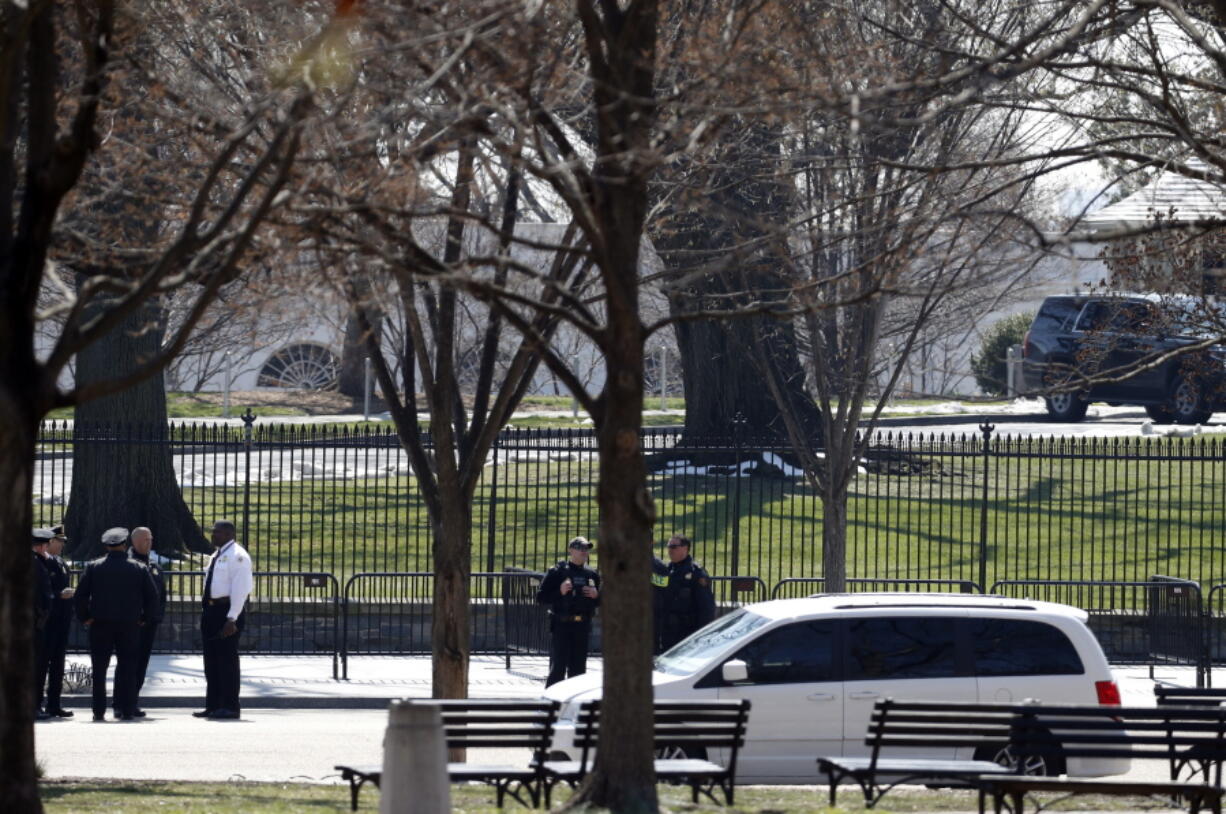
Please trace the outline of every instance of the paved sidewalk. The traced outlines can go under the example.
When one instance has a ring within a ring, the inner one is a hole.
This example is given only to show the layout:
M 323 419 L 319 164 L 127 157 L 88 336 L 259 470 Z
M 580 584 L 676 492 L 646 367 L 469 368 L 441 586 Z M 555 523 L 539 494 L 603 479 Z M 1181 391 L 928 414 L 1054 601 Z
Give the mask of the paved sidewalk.
M 392 699 L 431 696 L 431 658 L 423 656 L 349 658 L 348 680 L 333 680 L 333 660 L 326 656 L 243 656 L 241 697 L 244 708 L 350 708 L 385 709 Z M 142 707 L 200 707 L 206 691 L 201 655 L 154 655 L 140 697 Z M 515 657 L 508 672 L 504 656 L 476 655 L 470 661 L 470 694 L 474 697 L 537 697 L 543 689 L 548 660 L 543 657 Z M 89 709 L 89 687 L 65 693 L 65 706 L 75 709 Z M 67 662 L 88 665 L 88 657 L 83 654 L 69 654 Z M 589 659 L 589 670 L 602 669 L 599 658 Z M 114 662 L 109 679 L 114 677 Z

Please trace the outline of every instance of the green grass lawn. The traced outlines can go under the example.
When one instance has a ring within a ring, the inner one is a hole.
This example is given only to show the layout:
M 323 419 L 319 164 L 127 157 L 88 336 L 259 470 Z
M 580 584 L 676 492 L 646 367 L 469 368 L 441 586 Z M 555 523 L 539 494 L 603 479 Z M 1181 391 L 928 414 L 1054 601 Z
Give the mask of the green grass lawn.
M 348 788 L 344 786 L 244 782 L 226 783 L 197 783 L 150 781 L 81 781 L 46 781 L 42 787 L 42 798 L 47 812 L 89 812 L 118 811 L 130 814 L 153 812 L 160 814 L 290 814 L 294 812 L 348 812 Z M 762 814 L 816 814 L 839 811 L 864 812 L 862 799 L 849 788 L 842 791 L 837 810 L 825 805 L 825 789 L 813 787 L 739 787 L 734 808 L 706 804 L 692 805 L 686 789 L 660 787 L 661 809 L 668 811 Z M 977 807 L 976 796 L 971 791 L 903 789 L 891 792 L 873 812 L 897 812 L 975 811 Z M 452 812 L 499 812 L 493 803 L 493 791 L 480 786 L 451 786 Z M 1051 806 L 1056 810 L 1135 810 L 1140 807 L 1134 798 L 1085 796 Z M 378 790 L 369 787 L 362 790 L 359 811 L 378 812 Z M 504 812 L 522 810 L 511 800 Z
M 1049 455 L 999 454 L 986 464 L 973 445 L 933 444 L 908 460 L 924 467 L 909 474 L 878 470 L 859 477 L 852 484 L 848 524 L 849 577 L 979 579 L 980 554 L 986 555 L 988 586 L 997 579 L 1145 580 L 1155 573 L 1185 577 L 1210 585 L 1221 579 L 1226 553 L 1226 456 L 1189 458 L 1190 444 L 1175 440 L 1120 448 L 1118 460 L 1096 460 L 1078 455 L 1075 447 L 1051 450 Z M 363 571 L 430 571 L 430 525 L 413 477 L 402 473 L 383 478 L 346 480 L 317 478 L 252 484 L 250 492 L 250 531 L 245 535 L 260 570 L 327 571 L 340 577 Z M 791 478 L 734 479 L 656 472 L 648 478 L 658 513 L 657 539 L 678 531 L 695 539 L 695 554 L 714 575 L 758 575 L 771 587 L 779 578 L 821 575 L 821 503 L 803 480 Z M 475 496 L 474 570 L 512 566 L 545 569 L 560 557 L 565 541 L 575 534 L 598 536 L 594 461 L 589 457 L 545 462 L 502 458 L 497 472 L 488 467 Z M 198 517 L 243 516 L 243 488 L 187 488 L 184 495 Z M 1136 457 L 1143 448 L 1153 461 Z

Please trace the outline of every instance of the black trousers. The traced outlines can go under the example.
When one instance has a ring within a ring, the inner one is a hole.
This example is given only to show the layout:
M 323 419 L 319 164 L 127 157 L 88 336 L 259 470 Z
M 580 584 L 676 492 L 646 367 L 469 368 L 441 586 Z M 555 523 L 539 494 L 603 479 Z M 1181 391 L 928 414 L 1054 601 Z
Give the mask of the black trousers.
M 52 614 L 43 632 L 38 669 L 38 706 L 44 706 L 44 686 L 46 691 L 45 698 L 45 708 L 49 710 L 60 710 L 64 674 L 67 642 L 72 615 L 70 608 L 66 607 L 61 613 L 58 608 Z
M 139 708 L 139 695 L 145 681 L 148 666 L 154 641 L 156 637 L 158 627 L 160 623 L 155 622 L 142 625 L 139 630 L 139 638 L 134 677 L 134 694 L 132 699 L 134 708 Z M 118 697 L 113 697 L 113 706 L 119 710 Z
M 104 715 L 107 705 L 106 677 L 112 655 L 116 656 L 116 672 L 114 686 L 115 707 L 120 715 L 129 714 L 135 711 L 135 671 L 139 639 L 139 626 L 137 622 L 121 622 L 95 619 L 89 627 L 89 634 L 92 668 L 92 709 L 95 716 Z
M 578 622 L 565 622 L 551 621 L 552 634 L 550 654 L 550 668 L 546 683 L 547 687 L 564 679 L 586 673 L 586 663 L 591 627 L 590 621 Z
M 236 621 L 239 633 L 226 638 L 220 638 L 219 634 L 225 623 L 229 605 L 223 604 L 205 606 L 201 618 L 206 694 L 205 709 L 211 711 L 224 709 L 240 712 L 239 698 L 240 684 L 239 639 L 244 626 L 245 614 L 241 614 Z

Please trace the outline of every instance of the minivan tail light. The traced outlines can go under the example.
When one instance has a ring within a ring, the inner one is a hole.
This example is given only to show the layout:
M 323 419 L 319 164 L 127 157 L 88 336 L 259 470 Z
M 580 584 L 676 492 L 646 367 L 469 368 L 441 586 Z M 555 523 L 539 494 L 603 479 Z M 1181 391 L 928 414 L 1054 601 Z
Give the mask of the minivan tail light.
M 1022 345 L 1022 354 L 1023 358 L 1028 357 L 1030 353 L 1030 335 L 1031 331 L 1028 329 L 1024 335 Z
M 1120 706 L 1122 703 L 1120 692 L 1116 683 L 1112 680 L 1094 682 L 1095 686 L 1098 703 L 1105 706 Z

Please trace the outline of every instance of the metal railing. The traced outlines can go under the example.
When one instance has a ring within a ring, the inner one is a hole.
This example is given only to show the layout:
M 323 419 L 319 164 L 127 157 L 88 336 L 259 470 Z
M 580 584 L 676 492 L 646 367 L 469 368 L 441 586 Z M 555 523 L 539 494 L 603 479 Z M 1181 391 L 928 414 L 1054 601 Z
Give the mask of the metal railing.
M 348 665 L 350 656 L 428 654 L 432 648 L 432 635 L 434 574 L 430 572 L 372 572 L 355 574 L 345 582 L 342 597 L 343 614 L 340 653 L 342 677 L 348 678 Z M 477 572 L 469 577 L 470 653 L 501 653 L 506 651 L 505 580 L 522 580 L 522 572 Z
M 1221 573 L 1220 539 L 1226 538 L 1226 447 L 1221 438 L 1013 438 L 985 425 L 979 433 L 948 435 L 879 433 L 865 452 L 865 472 L 852 480 L 847 507 L 847 573 L 852 578 L 939 579 L 985 585 L 1002 578 L 1092 581 L 1146 581 L 1153 561 L 1173 576 L 1209 584 Z M 74 487 L 74 458 L 93 452 L 97 476 L 131 480 L 123 450 L 164 448 L 187 506 L 202 525 L 221 515 L 237 519 L 256 565 L 268 571 L 329 572 L 343 580 L 354 573 L 430 571 L 432 526 L 407 460 L 391 427 L 265 426 L 88 427 L 43 424 L 34 481 L 36 525 L 60 523 Z M 822 503 L 803 478 L 768 464 L 789 453 L 787 446 L 738 433 L 708 441 L 684 437 L 676 428 L 648 428 L 641 433 L 645 456 L 669 457 L 669 465 L 654 467 L 647 478 L 662 535 L 681 532 L 695 541 L 694 554 L 713 575 L 752 573 L 772 585 L 785 578 L 822 576 Z M 501 433 L 474 494 L 472 569 L 495 573 L 514 565 L 542 572 L 558 560 L 567 539 L 577 533 L 593 534 L 598 527 L 596 445 L 591 430 L 515 429 Z M 756 457 L 765 464 L 746 477 L 734 463 Z M 677 458 L 682 443 L 698 465 Z M 155 539 L 170 539 L 173 532 L 154 529 Z M 86 539 L 70 526 L 70 539 Z

